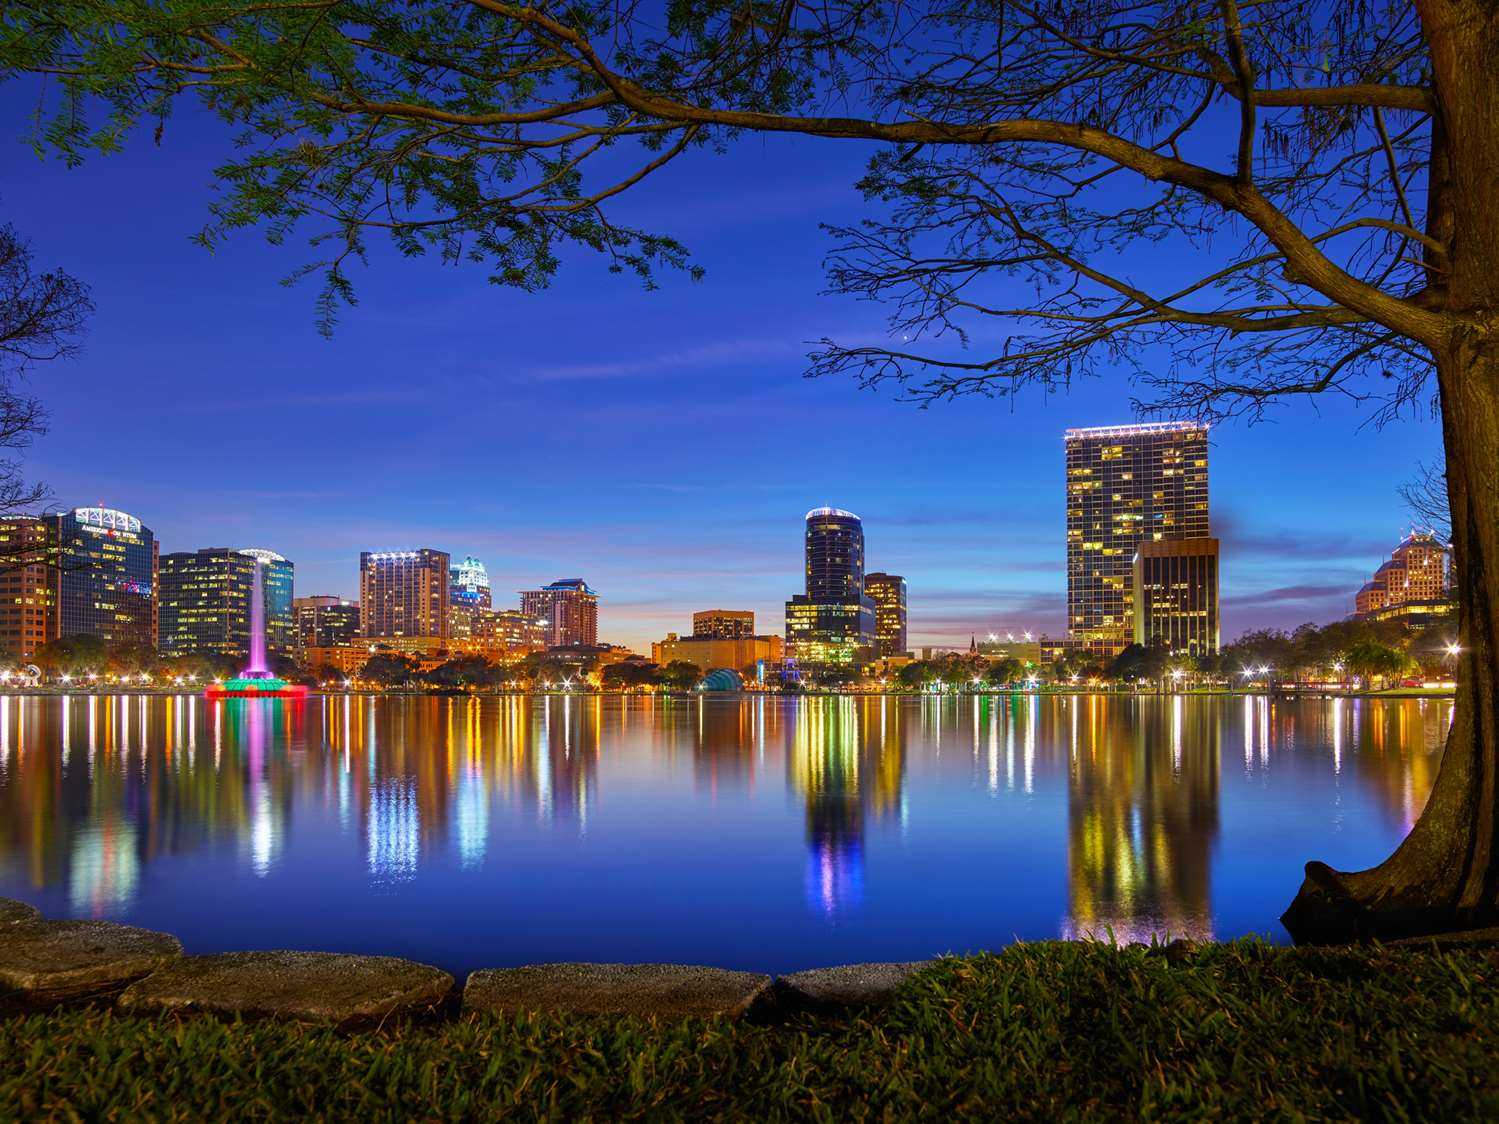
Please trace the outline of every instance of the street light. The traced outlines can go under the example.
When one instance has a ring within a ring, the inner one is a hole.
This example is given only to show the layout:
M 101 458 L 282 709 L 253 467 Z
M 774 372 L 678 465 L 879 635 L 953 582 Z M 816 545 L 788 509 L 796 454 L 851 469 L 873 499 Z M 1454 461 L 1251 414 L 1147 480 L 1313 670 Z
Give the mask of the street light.
M 1455 657 L 1460 653 L 1461 649 L 1460 645 L 1456 642 L 1451 642 L 1446 647 L 1446 651 L 1449 656 Z

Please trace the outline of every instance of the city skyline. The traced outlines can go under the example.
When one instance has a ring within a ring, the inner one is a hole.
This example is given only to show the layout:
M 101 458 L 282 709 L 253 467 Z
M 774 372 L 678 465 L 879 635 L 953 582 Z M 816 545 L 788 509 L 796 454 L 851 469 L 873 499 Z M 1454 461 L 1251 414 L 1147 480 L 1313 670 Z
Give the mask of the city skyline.
M 358 597 L 357 554 L 426 543 L 481 558 L 502 598 L 565 574 L 584 574 L 604 602 L 604 635 L 639 650 L 682 626 L 682 613 L 727 599 L 755 611 L 763 631 L 781 632 L 783 604 L 802 565 L 798 513 L 826 504 L 858 511 L 870 529 L 871 558 L 910 582 L 910 645 L 964 645 L 972 628 L 1060 633 L 1066 625 L 1062 430 L 1135 421 L 1124 380 L 1080 381 L 1069 395 L 1026 394 L 1013 403 L 976 398 L 920 410 L 838 379 L 804 380 L 804 352 L 823 334 L 882 334 L 876 311 L 816 296 L 822 288 L 820 219 L 858 206 L 853 186 L 866 152 L 773 138 L 717 158 L 697 153 L 661 173 L 668 190 L 621 199 L 621 215 L 679 234 L 710 272 L 702 285 L 671 275 L 651 294 L 576 255 L 545 294 L 497 291 L 477 273 L 372 251 L 373 267 L 359 274 L 360 300 L 325 342 L 313 327 L 312 288 L 277 286 L 296 258 L 245 234 L 210 255 L 188 241 L 212 197 L 202 173 L 229 145 L 197 112 L 183 108 L 161 140 L 75 170 L 18 156 L 0 171 L 0 197 L 30 238 L 41 265 L 62 264 L 92 285 L 98 307 L 81 356 L 33 380 L 51 412 L 51 430 L 28 451 L 24 467 L 67 507 L 97 503 L 146 515 L 166 550 L 263 541 L 297 562 L 298 593 Z M 1347 615 L 1356 589 L 1409 526 L 1398 488 L 1440 450 L 1439 427 L 1422 413 L 1372 434 L 1355 404 L 1332 399 L 1274 410 L 1263 425 L 1228 422 L 1212 429 L 1214 533 L 1222 542 L 1223 635 Z M 790 150 L 820 170 L 826 192 L 787 191 L 779 173 Z M 669 206 L 670 192 L 711 193 L 714 204 L 683 214 Z M 25 113 L 20 88 L 5 89 L 5 109 Z M 276 457 L 263 456 L 271 424 Z

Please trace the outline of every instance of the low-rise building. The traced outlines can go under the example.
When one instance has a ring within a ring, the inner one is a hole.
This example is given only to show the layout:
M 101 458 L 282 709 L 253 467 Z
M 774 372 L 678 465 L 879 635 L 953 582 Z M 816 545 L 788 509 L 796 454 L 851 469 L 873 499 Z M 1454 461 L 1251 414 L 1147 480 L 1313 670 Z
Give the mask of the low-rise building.
M 664 640 L 652 644 L 652 661 L 662 666 L 675 662 L 691 663 L 703 671 L 721 668 L 743 671 L 763 661 L 768 665 L 779 664 L 783 658 L 784 645 L 781 638 L 773 635 L 728 637 L 712 636 L 681 637 L 670 632 Z

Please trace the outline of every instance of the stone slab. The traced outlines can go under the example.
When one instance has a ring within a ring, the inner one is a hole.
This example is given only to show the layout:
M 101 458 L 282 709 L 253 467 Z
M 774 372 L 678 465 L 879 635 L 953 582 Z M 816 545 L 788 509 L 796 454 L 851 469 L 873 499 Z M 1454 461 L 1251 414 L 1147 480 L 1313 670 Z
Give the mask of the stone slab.
M 209 1013 L 227 1017 L 266 1018 L 297 1022 L 348 1025 L 368 1023 L 391 1017 L 429 1012 L 438 1007 L 452 990 L 454 978 L 437 968 L 394 957 L 294 951 L 256 951 L 185 957 L 127 988 L 117 1001 L 121 1009 L 142 1012 Z
M 95 920 L 50 920 L 8 926 L 0 943 L 0 992 L 10 993 L 8 998 L 30 1004 L 47 1004 L 115 991 L 182 956 L 182 946 L 174 936 L 135 927 Z
M 41 917 L 40 911 L 26 903 L 12 899 L 0 897 L 0 928 L 14 924 L 39 921 Z
M 767 975 L 697 966 L 665 964 L 552 963 L 509 969 L 480 970 L 470 975 L 464 990 L 463 1011 L 493 1013 L 548 1012 L 673 1017 L 738 1017 L 769 992 L 772 981 Z
M 927 961 L 863 963 L 802 971 L 779 977 L 776 982 L 778 998 L 789 1005 L 817 1010 L 837 1010 L 851 1008 L 883 1006 L 892 1002 L 899 987 L 915 972 L 926 966 Z

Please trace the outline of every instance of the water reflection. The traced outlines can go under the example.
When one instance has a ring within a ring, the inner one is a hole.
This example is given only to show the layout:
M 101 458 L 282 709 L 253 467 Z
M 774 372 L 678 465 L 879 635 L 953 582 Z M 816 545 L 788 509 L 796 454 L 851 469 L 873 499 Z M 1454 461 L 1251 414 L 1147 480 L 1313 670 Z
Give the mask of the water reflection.
M 775 934 L 777 964 L 923 955 L 1029 937 L 1111 932 L 1121 940 L 1167 933 L 1200 937 L 1271 929 L 1286 889 L 1261 873 L 1292 881 L 1308 856 L 1373 862 L 1409 829 L 1430 791 L 1452 707 L 1439 701 L 1213 699 L 1011 695 L 969 698 L 633 699 L 574 697 L 474 699 L 339 697 L 302 702 L 118 696 L 0 699 L 0 892 L 33 900 L 55 913 L 135 919 L 199 912 L 210 941 L 215 902 L 255 902 L 269 942 L 278 928 L 276 901 L 296 893 L 320 903 L 316 924 L 331 948 L 362 941 L 344 912 L 421 898 L 426 910 L 480 911 L 535 959 L 516 913 L 541 923 L 588 906 L 598 916 L 580 930 L 605 959 L 613 941 L 684 942 L 704 959 L 741 957 L 723 917 L 745 913 L 743 928 Z M 671 934 L 660 924 L 661 888 L 685 887 Z

